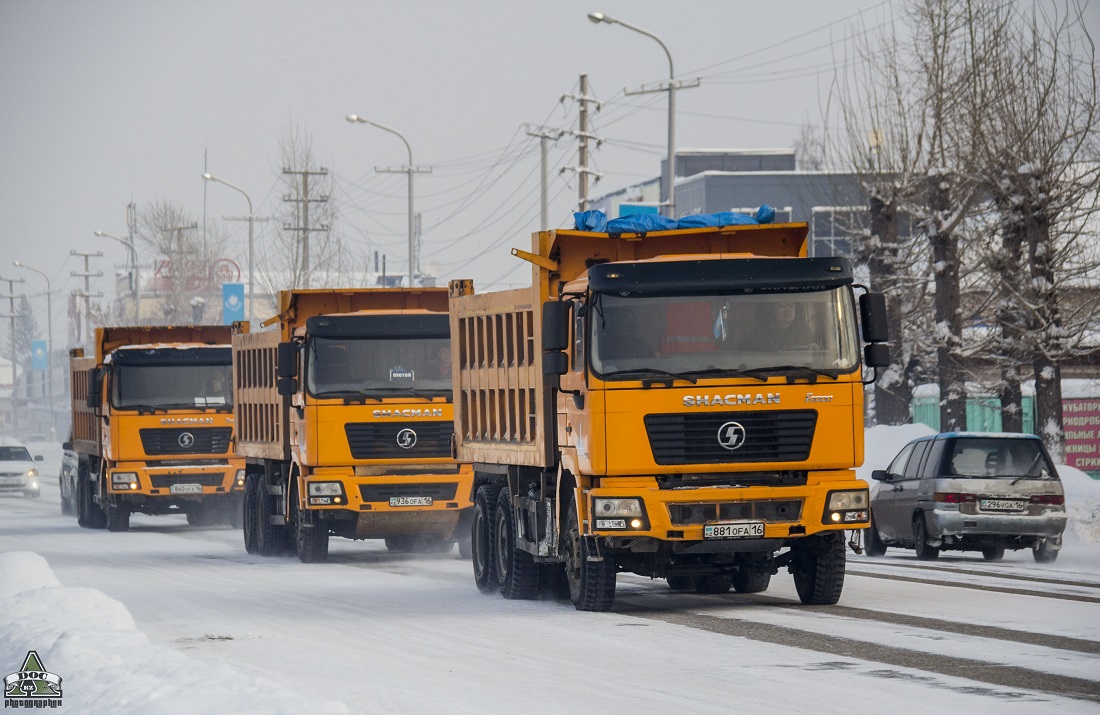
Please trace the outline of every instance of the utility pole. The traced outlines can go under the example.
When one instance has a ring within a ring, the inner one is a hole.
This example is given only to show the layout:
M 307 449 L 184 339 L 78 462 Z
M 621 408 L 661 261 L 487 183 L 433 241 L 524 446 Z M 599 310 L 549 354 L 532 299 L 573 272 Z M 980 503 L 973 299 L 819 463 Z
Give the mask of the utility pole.
M 141 292 L 140 269 L 136 248 L 137 221 L 136 204 L 131 201 L 127 206 L 127 216 L 128 238 L 133 267 L 132 274 L 133 286 L 132 286 L 135 316 L 135 325 L 141 325 Z
M 84 273 L 72 271 L 71 276 L 84 278 L 84 292 L 73 292 L 78 296 L 83 297 L 84 301 L 85 333 L 84 344 L 88 344 L 93 340 L 90 309 L 90 297 L 102 297 L 102 293 L 90 294 L 90 277 L 102 277 L 102 272 L 90 273 L 89 258 L 103 256 L 103 252 L 82 252 L 71 249 L 70 256 L 82 256 L 84 260 Z
M 276 220 L 272 217 L 258 217 L 251 215 L 240 217 L 234 216 L 223 216 L 223 220 L 228 221 L 244 221 L 249 223 L 249 250 L 248 273 L 248 309 L 247 316 L 250 323 L 254 321 L 254 276 L 253 253 L 253 226 L 255 222 L 267 222 Z M 218 181 L 222 183 L 227 183 L 219 179 Z M 251 209 L 251 201 L 249 197 L 249 204 Z M 248 194 L 244 193 L 247 199 Z M 231 185 L 233 189 L 237 187 Z
M 414 276 L 417 272 L 419 261 L 419 253 L 415 248 L 417 230 L 415 226 L 416 217 L 414 211 L 413 175 L 417 173 L 431 173 L 432 167 L 412 166 L 411 147 L 409 153 L 409 164 L 403 167 L 375 168 L 376 173 L 406 173 L 408 177 L 408 217 L 409 225 L 408 229 L 409 235 L 409 268 L 408 272 L 409 282 L 409 287 L 413 287 Z
M 603 177 L 601 173 L 590 169 L 588 164 L 589 154 L 588 140 L 595 140 L 598 147 L 603 141 L 588 131 L 588 103 L 595 103 L 597 111 L 603 105 L 588 94 L 588 77 L 583 73 L 580 77 L 580 95 L 567 94 L 562 96 L 561 101 L 569 98 L 579 102 L 579 130 L 568 132 L 580 139 L 578 150 L 578 165 L 562 167 L 561 172 L 572 171 L 578 175 L 578 206 L 581 211 L 588 211 L 588 176 L 593 175 L 597 180 Z
M 14 292 L 14 283 L 25 283 L 25 279 L 13 279 L 0 277 L 0 282 L 8 282 L 9 315 L 5 316 L 10 319 L 9 332 L 11 375 L 12 399 L 14 406 L 16 391 L 16 367 L 15 344 L 15 320 L 16 316 L 14 304 L 15 293 Z
M 557 141 L 565 132 L 560 129 L 551 129 L 540 125 L 524 124 L 526 135 L 540 138 L 540 231 L 548 231 L 548 145 L 550 141 Z
M 324 176 L 328 174 L 328 170 L 322 167 L 319 171 L 297 171 L 285 166 L 281 172 L 285 175 L 301 175 L 302 187 L 299 197 L 288 194 L 283 197 L 284 202 L 299 204 L 300 214 L 302 220 L 300 225 L 294 226 L 284 224 L 284 230 L 302 232 L 302 264 L 303 288 L 310 288 L 310 267 L 309 234 L 312 230 L 328 231 L 329 227 L 326 223 L 315 228 L 311 227 L 309 219 L 309 206 L 311 202 L 326 203 L 329 198 L 326 194 L 316 198 L 311 198 L 309 192 L 309 176 L 314 175 Z
M 629 96 L 659 92 L 668 92 L 668 132 L 666 166 L 663 181 L 666 185 L 667 197 L 662 207 L 664 215 L 675 219 L 675 188 L 674 184 L 676 175 L 675 164 L 675 93 L 677 89 L 686 89 L 700 86 L 700 80 L 675 80 L 671 56 L 664 44 L 656 36 L 636 28 L 632 28 L 658 41 L 668 56 L 670 71 L 670 77 L 667 83 L 663 82 L 655 87 L 642 87 L 637 90 L 631 91 L 624 90 L 624 94 Z M 619 24 L 627 25 L 619 20 Z

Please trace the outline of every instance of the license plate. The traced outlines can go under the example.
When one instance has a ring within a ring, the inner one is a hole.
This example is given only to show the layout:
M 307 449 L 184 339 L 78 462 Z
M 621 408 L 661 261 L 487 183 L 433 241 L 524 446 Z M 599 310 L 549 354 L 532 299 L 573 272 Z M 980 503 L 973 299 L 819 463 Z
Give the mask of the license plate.
M 202 486 L 199 484 L 174 484 L 170 486 L 170 493 L 177 494 L 202 494 Z
M 1020 511 L 1025 508 L 1026 502 L 1022 500 L 996 499 L 981 499 L 979 503 L 982 511 Z
M 0 485 L 7 486 L 18 486 L 22 484 L 22 477 L 6 477 L 4 478 L 0 478 Z
M 764 534 L 764 522 L 735 522 L 733 523 L 721 523 L 704 525 L 704 539 L 710 539 L 762 538 Z
M 433 498 L 429 496 L 422 496 L 418 497 L 389 497 L 389 506 L 393 507 L 414 506 L 431 506 L 433 503 Z

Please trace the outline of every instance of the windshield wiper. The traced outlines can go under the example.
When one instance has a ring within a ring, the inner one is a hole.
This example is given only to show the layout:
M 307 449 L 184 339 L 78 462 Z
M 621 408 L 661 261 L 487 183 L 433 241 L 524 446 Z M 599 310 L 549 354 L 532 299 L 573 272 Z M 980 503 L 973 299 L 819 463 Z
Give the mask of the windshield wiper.
M 824 376 L 836 381 L 841 371 L 837 370 L 818 369 L 805 366 L 791 365 L 781 365 L 747 370 L 743 371 L 753 375 L 758 374 L 762 375 L 771 374 L 782 374 L 789 378 L 795 378 L 798 376 L 809 377 Z
M 642 378 L 644 383 L 647 382 L 644 377 L 657 378 L 666 377 L 683 380 L 693 384 L 698 382 L 697 378 L 693 377 L 689 374 L 676 373 L 653 368 L 637 368 L 639 369 L 618 370 L 607 373 L 603 373 L 601 377 L 637 377 Z
M 361 389 L 357 394 L 367 397 L 373 397 L 381 401 L 382 398 L 372 394 L 378 392 L 393 393 L 423 398 L 430 401 L 436 396 L 446 396 L 446 393 L 451 391 L 441 388 L 411 388 L 389 387 Z
M 747 370 L 731 368 L 709 368 L 705 369 L 688 371 L 682 374 L 700 377 L 717 376 L 727 376 L 746 377 L 762 381 L 767 383 L 768 378 L 761 374 L 759 370 Z

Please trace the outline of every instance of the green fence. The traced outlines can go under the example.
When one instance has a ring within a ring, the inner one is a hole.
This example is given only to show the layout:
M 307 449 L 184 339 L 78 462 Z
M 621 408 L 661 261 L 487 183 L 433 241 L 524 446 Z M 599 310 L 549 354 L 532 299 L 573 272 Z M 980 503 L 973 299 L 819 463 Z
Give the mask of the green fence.
M 987 432 L 1002 432 L 1001 413 L 999 399 L 987 397 L 988 398 L 967 398 L 966 428 L 968 431 Z M 940 409 L 937 397 L 917 397 L 912 401 L 913 422 L 925 424 L 940 432 Z M 1034 433 L 1033 396 L 1024 396 L 1022 400 L 1023 416 L 1023 432 Z

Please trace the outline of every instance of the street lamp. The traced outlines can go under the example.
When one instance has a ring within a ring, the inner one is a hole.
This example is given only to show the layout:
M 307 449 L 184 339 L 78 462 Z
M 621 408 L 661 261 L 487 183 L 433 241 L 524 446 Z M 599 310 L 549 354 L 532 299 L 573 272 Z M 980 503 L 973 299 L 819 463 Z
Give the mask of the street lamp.
M 665 207 L 667 216 L 674 217 L 675 202 L 674 193 L 675 167 L 675 92 L 676 86 L 672 57 L 666 45 L 658 36 L 646 30 L 600 12 L 588 13 L 588 19 L 594 23 L 617 24 L 651 38 L 659 44 L 667 56 L 669 65 L 667 163 L 665 179 L 668 193 L 668 197 Z
M 131 288 L 132 296 L 134 303 L 134 321 L 136 325 L 140 325 L 141 321 L 140 298 L 141 294 L 139 264 L 136 248 L 132 239 L 129 240 L 101 231 L 96 230 L 93 235 L 100 237 L 106 237 L 117 241 L 126 246 L 131 256 L 132 264 L 132 274 L 133 284 Z
M 350 123 L 357 123 L 366 124 L 396 135 L 405 144 L 408 154 L 408 165 L 403 169 L 396 170 L 408 174 L 408 243 L 409 265 L 408 269 L 409 287 L 413 287 L 415 263 L 414 214 L 413 174 L 421 172 L 430 173 L 431 167 L 422 168 L 414 167 L 411 147 L 403 135 L 392 129 L 354 114 L 349 114 L 345 119 Z
M 245 197 L 248 204 L 249 215 L 248 220 L 249 229 L 248 248 L 248 314 L 249 321 L 250 325 L 254 321 L 253 298 L 253 225 L 254 221 L 253 206 L 249 195 L 241 188 L 225 180 L 219 178 L 209 173 L 203 173 L 202 178 L 206 181 L 211 181 L 220 183 L 241 193 Z
M 26 269 L 39 274 L 47 281 L 47 312 L 48 336 L 49 340 L 47 352 L 47 384 L 51 432 L 50 437 L 54 437 L 56 428 L 52 368 L 52 351 L 54 347 L 52 325 L 52 305 L 51 300 L 52 288 L 50 280 L 46 273 L 16 260 L 12 262 L 13 266 Z M 13 384 L 14 382 L 14 356 L 13 358 Z

